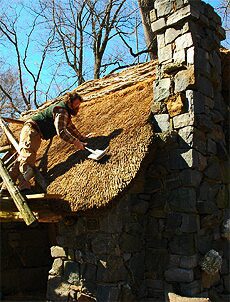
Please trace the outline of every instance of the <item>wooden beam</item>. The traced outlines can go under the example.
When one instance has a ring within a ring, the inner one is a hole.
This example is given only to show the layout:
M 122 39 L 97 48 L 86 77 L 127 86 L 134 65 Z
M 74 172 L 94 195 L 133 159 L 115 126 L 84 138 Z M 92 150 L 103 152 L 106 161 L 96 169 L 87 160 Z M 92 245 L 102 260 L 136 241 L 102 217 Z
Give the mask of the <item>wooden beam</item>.
M 12 180 L 10 176 L 1 159 L 0 160 L 0 174 L 10 194 L 13 199 L 15 204 L 24 220 L 27 225 L 31 225 L 32 223 L 36 222 L 36 218 L 31 211 L 28 206 L 25 199 L 22 195 L 17 187 Z
M 62 199 L 62 195 L 56 194 L 52 194 L 40 193 L 38 194 L 30 194 L 25 196 L 27 200 L 41 200 L 39 201 L 48 200 L 52 200 L 50 199 L 54 200 L 57 199 L 55 200 L 60 200 Z M 13 200 L 11 196 L 5 196 L 1 198 L 1 201 L 11 201 Z
M 48 210 L 44 210 L 46 211 L 40 211 L 39 213 L 35 211 L 34 210 L 33 214 L 36 218 L 38 222 L 47 223 L 55 223 L 60 221 L 63 219 L 62 215 L 58 214 Z M 23 222 L 23 218 L 20 212 L 16 212 L 0 211 L 0 222 Z
M 15 138 L 14 137 L 12 132 L 7 126 L 2 118 L 0 116 L 0 125 L 3 130 L 7 136 L 9 140 L 12 144 L 18 153 L 20 153 L 20 150 L 19 145 Z
M 24 121 L 20 120 L 18 120 L 10 118 L 3 117 L 3 120 L 10 123 L 23 124 L 24 124 Z
M 12 148 L 12 146 L 11 145 L 8 145 L 0 147 L 0 153 L 4 153 L 11 150 Z
M 20 150 L 19 145 L 13 134 L 6 124 L 5 123 L 1 117 L 0 118 L 0 125 L 4 131 L 11 143 L 14 147 L 18 153 L 19 154 L 20 154 Z M 35 178 L 42 189 L 46 192 L 48 186 L 46 181 L 38 169 L 35 166 L 34 170 L 35 174 Z

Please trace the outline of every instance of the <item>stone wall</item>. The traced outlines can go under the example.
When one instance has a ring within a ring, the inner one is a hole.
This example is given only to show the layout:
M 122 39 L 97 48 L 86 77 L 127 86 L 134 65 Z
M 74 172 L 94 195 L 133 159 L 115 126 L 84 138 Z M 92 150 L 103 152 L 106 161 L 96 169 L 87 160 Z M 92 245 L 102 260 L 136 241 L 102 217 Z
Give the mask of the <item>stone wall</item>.
M 164 184 L 163 194 L 167 196 L 164 200 L 168 212 L 162 218 L 163 236 L 167 241 L 169 256 L 169 263 L 165 273 L 165 279 L 172 291 L 176 291 L 185 296 L 206 295 L 218 295 L 218 293 L 229 293 L 229 273 L 228 250 L 229 231 L 227 227 L 229 214 L 228 177 L 228 156 L 226 140 L 228 118 L 227 105 L 228 99 L 223 100 L 222 91 L 222 76 L 220 46 L 220 42 L 225 37 L 220 18 L 214 11 L 212 7 L 200 1 L 189 0 L 163 1 L 156 0 L 154 9 L 151 13 L 152 21 L 152 28 L 157 35 L 159 61 L 156 80 L 154 86 L 154 102 L 152 106 L 153 122 L 159 133 L 158 138 L 163 142 L 161 151 L 155 162 L 157 180 Z M 204 255 L 212 250 L 216 262 L 220 261 L 219 266 L 211 268 L 205 268 Z M 168 148 L 167 137 L 175 142 Z
M 165 301 L 168 290 L 186 296 L 209 296 L 215 301 L 229 297 L 229 217 L 228 180 L 227 169 L 228 154 L 226 146 L 227 122 L 228 81 L 223 89 L 221 81 L 221 71 L 220 42 L 224 37 L 220 19 L 209 5 L 193 0 L 156 0 L 151 14 L 152 26 L 157 35 L 159 64 L 157 68 L 157 78 L 154 84 L 154 99 L 151 119 L 156 131 L 152 149 L 145 161 L 139 174 L 128 191 L 120 198 L 104 209 L 80 213 L 76 217 L 58 224 L 57 245 L 50 249 L 54 262 L 49 274 L 47 297 L 49 301 L 96 301 L 103 302 L 128 301 Z M 221 96 L 224 89 L 225 99 Z M 155 145 L 158 149 L 154 154 Z

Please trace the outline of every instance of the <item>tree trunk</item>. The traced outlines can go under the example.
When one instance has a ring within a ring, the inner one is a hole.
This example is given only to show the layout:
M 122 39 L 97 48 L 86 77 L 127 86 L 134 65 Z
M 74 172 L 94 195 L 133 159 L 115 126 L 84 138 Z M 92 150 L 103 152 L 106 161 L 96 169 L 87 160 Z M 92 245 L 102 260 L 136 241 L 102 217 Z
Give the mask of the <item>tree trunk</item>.
M 102 59 L 98 56 L 95 56 L 94 71 L 94 79 L 99 79 L 100 77 L 101 60 Z
M 157 52 L 157 44 L 156 37 L 153 33 L 153 32 L 151 28 L 150 16 L 150 12 L 154 7 L 154 0 L 138 0 L 142 21 L 144 32 L 147 47 L 150 51 L 150 58 L 152 59 L 156 58 Z

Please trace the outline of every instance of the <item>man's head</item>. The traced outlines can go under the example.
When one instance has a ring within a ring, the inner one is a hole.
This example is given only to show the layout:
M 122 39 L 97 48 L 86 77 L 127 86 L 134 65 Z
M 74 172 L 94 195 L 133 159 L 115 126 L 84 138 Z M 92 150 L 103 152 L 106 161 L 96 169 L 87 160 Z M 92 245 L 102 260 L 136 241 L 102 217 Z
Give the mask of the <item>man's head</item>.
M 67 92 L 64 97 L 64 102 L 68 105 L 69 109 L 70 107 L 71 115 L 76 115 L 78 113 L 80 105 L 83 100 L 81 96 L 78 93 L 74 92 Z

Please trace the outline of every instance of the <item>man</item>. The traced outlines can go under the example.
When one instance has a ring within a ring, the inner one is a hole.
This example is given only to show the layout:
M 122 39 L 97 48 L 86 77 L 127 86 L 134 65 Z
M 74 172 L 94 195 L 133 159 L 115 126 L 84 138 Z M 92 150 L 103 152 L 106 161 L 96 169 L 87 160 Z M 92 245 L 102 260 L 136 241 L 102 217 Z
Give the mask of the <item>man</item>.
M 48 140 L 57 135 L 66 142 L 74 145 L 79 150 L 84 150 L 86 137 L 81 134 L 71 122 L 71 117 L 77 115 L 83 97 L 74 92 L 72 93 L 67 93 L 63 98 L 63 100 L 55 104 L 51 105 L 42 111 L 35 115 L 25 123 L 21 131 L 19 144 L 20 152 L 18 159 L 10 171 L 10 174 L 14 182 L 19 181 L 18 187 L 21 192 L 25 194 L 28 194 L 31 188 L 30 180 L 33 176 L 33 169 L 35 165 L 36 157 L 42 139 Z M 5 185 L 3 185 L 0 195 L 4 195 L 7 191 Z

